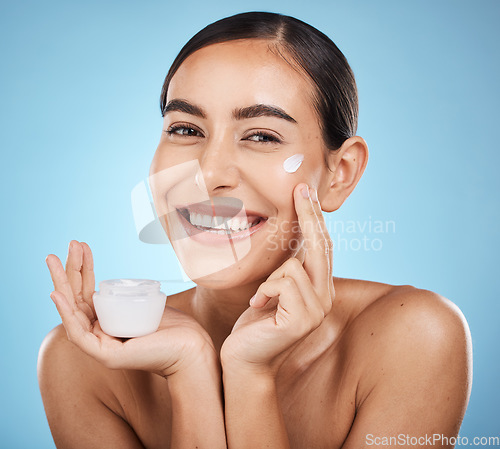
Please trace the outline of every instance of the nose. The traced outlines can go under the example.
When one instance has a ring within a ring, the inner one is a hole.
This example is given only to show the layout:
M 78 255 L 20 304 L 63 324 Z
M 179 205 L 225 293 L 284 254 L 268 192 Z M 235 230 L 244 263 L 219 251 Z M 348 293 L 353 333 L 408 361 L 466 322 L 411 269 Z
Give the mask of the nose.
M 229 192 L 238 186 L 240 182 L 240 173 L 238 168 L 234 144 L 227 137 L 223 139 L 215 139 L 207 143 L 199 159 L 199 162 L 203 179 L 202 183 L 197 179 L 198 186 L 205 184 L 209 196 L 216 195 L 222 193 Z

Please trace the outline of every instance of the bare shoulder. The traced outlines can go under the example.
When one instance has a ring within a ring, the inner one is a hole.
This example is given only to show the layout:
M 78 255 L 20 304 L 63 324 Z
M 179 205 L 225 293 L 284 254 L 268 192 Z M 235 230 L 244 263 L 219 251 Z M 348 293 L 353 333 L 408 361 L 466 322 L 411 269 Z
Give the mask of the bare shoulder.
M 430 347 L 437 346 L 445 341 L 452 343 L 460 344 L 465 342 L 470 343 L 470 331 L 466 320 L 460 309 L 449 299 L 437 293 L 409 285 L 393 285 L 384 283 L 361 280 L 338 278 L 335 285 L 341 285 L 339 300 L 351 303 L 348 307 L 349 313 L 349 327 L 348 331 L 351 337 L 363 339 L 367 337 L 386 338 L 398 337 L 398 341 L 408 340 L 409 335 L 413 338 L 412 342 L 417 342 L 414 338 L 427 339 Z
M 113 388 L 117 383 L 118 372 L 113 372 L 82 351 L 68 339 L 63 325 L 59 324 L 50 331 L 43 340 L 39 350 L 37 368 L 37 372 L 40 389 L 45 409 L 59 406 L 62 402 L 58 400 L 63 397 L 68 398 L 63 402 L 67 407 L 71 402 L 75 403 L 95 400 L 105 404 L 110 407 L 116 399 Z
M 37 369 L 39 381 L 42 388 L 46 382 L 50 381 L 50 376 L 58 374 L 62 376 L 74 375 L 75 371 L 82 374 L 86 371 L 85 354 L 72 343 L 68 339 L 65 330 L 61 323 L 50 331 L 43 340 L 39 350 Z M 82 376 L 83 384 L 89 379 L 85 376 Z
M 419 342 L 426 345 L 427 350 L 438 349 L 444 345 L 460 347 L 465 343 L 470 343 L 470 333 L 468 325 L 462 312 L 451 300 L 437 293 L 409 285 L 393 286 L 385 284 L 389 287 L 380 295 L 374 296 L 367 301 L 366 305 L 355 318 L 353 325 L 362 337 L 370 336 L 385 339 L 392 339 L 394 344 L 401 343 L 415 345 Z
M 108 369 L 82 351 L 68 339 L 64 327 L 60 324 L 50 331 L 44 339 L 39 350 L 37 368 L 39 386 L 47 418 L 54 441 L 58 447 L 79 447 L 98 448 L 107 442 L 111 445 L 118 444 L 125 448 L 140 448 L 142 445 L 127 422 L 115 413 L 112 409 L 120 407 L 112 387 L 120 374 Z
M 408 285 L 393 286 L 386 284 L 387 288 L 378 290 L 382 293 L 369 296 L 350 322 L 345 334 L 348 350 L 355 361 L 359 378 L 356 396 L 357 417 L 351 432 L 353 441 L 359 442 L 354 435 L 361 436 L 368 426 L 386 431 L 386 422 L 391 422 L 401 430 L 416 431 L 416 422 L 423 428 L 434 428 L 451 435 L 458 430 L 469 399 L 472 380 L 472 349 L 470 331 L 464 315 L 454 303 L 440 294 Z M 381 409 L 385 410 L 383 418 L 377 418 Z
M 94 359 L 86 354 L 70 341 L 68 340 L 66 332 L 63 325 L 59 324 L 50 331 L 43 340 L 39 350 L 37 370 L 39 381 L 42 385 L 53 380 L 51 376 L 57 376 L 63 378 L 67 378 L 78 379 L 80 388 L 86 388 L 91 389 L 96 386 L 95 382 L 98 378 L 102 381 L 102 375 L 104 371 L 104 367 Z M 54 388 L 59 386 L 52 385 Z

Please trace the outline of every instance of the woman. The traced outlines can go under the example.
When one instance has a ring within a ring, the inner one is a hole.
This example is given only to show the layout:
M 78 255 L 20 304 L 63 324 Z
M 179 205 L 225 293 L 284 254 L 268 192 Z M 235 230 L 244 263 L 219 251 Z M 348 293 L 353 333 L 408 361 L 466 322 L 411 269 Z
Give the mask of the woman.
M 65 269 L 54 254 L 46 258 L 55 289 L 51 296 L 63 321 L 43 341 L 39 359 L 39 380 L 46 413 L 56 445 L 62 448 L 195 448 L 356 448 L 365 446 L 428 445 L 445 448 L 458 433 L 468 401 L 471 384 L 471 345 L 468 327 L 458 307 L 438 294 L 410 286 L 332 277 L 332 243 L 321 213 L 337 210 L 353 190 L 366 167 L 368 152 L 366 142 L 356 134 L 358 105 L 355 82 L 348 63 L 333 42 L 313 27 L 290 17 L 269 13 L 244 13 L 215 22 L 194 36 L 179 53 L 164 82 L 161 99 L 164 129 L 150 169 L 156 211 L 162 211 L 164 228 L 188 274 L 196 281 L 197 287 L 170 297 L 158 332 L 126 341 L 104 335 L 96 318 L 91 298 L 95 288 L 92 253 L 87 243 L 71 241 Z M 250 228 L 234 232 L 226 223 L 224 236 L 214 237 L 214 225 L 198 222 L 207 209 L 197 209 L 204 198 L 194 198 L 186 188 L 165 198 L 165 176 L 194 161 L 199 170 L 195 179 L 215 207 L 227 200 L 240 201 Z M 284 162 L 298 154 L 298 161 L 291 170 Z M 215 245 L 213 240 L 227 238 L 227 248 Z M 234 261 L 221 254 L 231 246 Z M 182 240 L 182 228 L 189 234 Z

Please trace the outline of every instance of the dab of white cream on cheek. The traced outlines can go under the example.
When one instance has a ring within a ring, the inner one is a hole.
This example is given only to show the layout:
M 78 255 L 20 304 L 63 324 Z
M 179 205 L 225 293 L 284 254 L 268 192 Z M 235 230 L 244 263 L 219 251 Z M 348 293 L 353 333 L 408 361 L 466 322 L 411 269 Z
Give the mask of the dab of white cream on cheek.
M 284 171 L 288 173 L 292 173 L 296 172 L 301 165 L 304 159 L 304 154 L 295 154 L 287 158 L 283 163 L 283 167 Z

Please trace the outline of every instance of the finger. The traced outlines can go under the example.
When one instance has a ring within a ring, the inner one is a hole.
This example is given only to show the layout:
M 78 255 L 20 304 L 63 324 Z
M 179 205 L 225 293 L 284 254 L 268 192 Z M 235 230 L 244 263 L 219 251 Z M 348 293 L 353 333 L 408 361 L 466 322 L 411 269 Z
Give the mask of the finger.
M 69 242 L 68 254 L 65 269 L 73 294 L 75 301 L 79 302 L 83 300 L 82 285 L 82 278 L 81 273 L 83 262 L 83 250 L 79 241 L 73 240 Z
M 83 351 L 108 367 L 115 367 L 120 349 L 122 345 L 117 339 L 104 333 L 100 327 L 98 321 L 92 326 L 85 313 L 80 310 L 74 310 L 61 292 L 55 291 L 50 295 L 60 315 L 69 340 L 78 346 Z
M 84 301 L 94 310 L 93 299 L 93 294 L 95 291 L 95 280 L 94 267 L 93 256 L 90 248 L 88 244 L 82 241 L 81 243 L 83 250 L 82 282 L 82 292 Z
M 305 251 L 304 268 L 309 276 L 314 287 L 317 288 L 323 285 L 328 285 L 332 275 L 331 261 L 333 245 L 326 227 L 319 202 L 312 200 L 307 184 L 300 183 L 294 190 L 294 200 L 300 227 L 304 238 Z M 318 194 L 313 189 L 313 196 Z
M 94 352 L 99 345 L 97 337 L 91 333 L 92 326 L 86 315 L 81 311 L 72 307 L 64 294 L 58 291 L 53 291 L 50 296 L 56 306 L 56 307 L 61 318 L 69 340 L 76 344 L 87 353 Z
M 305 270 L 301 262 L 296 258 L 290 258 L 271 274 L 267 279 L 268 280 L 278 279 L 284 277 L 289 277 L 293 278 L 302 297 L 308 309 L 314 309 L 320 306 L 325 314 L 330 312 L 332 306 L 332 302 L 329 293 L 328 285 L 323 285 L 315 290 L 308 275 Z
M 313 309 L 307 308 L 303 299 L 293 278 L 289 277 L 282 278 L 264 282 L 259 288 L 253 300 L 251 306 L 255 308 L 263 307 L 271 298 L 278 297 L 278 302 L 275 320 L 278 327 L 291 329 L 296 336 L 301 336 L 318 326 L 324 318 L 324 314 L 320 306 Z
M 73 308 L 77 308 L 72 289 L 65 271 L 59 258 L 53 254 L 49 254 L 46 258 L 46 263 L 49 269 L 54 287 L 55 290 L 63 294 L 69 304 Z
M 262 308 L 273 298 L 277 297 L 284 311 L 290 313 L 294 312 L 296 313 L 303 312 L 305 308 L 305 303 L 292 277 L 287 277 L 265 281 L 265 282 L 260 285 L 256 293 L 250 301 L 250 305 L 254 308 Z

